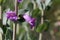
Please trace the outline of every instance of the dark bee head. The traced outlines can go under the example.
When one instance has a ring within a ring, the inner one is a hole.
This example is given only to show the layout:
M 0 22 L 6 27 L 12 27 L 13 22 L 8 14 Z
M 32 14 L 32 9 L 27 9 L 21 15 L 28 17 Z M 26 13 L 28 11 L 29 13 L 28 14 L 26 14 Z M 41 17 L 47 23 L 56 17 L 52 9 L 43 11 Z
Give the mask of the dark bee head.
M 19 15 L 18 17 L 23 18 L 23 15 Z
M 22 17 L 24 16 L 22 15 L 17 16 L 19 17 L 18 22 L 24 22 L 26 20 Z

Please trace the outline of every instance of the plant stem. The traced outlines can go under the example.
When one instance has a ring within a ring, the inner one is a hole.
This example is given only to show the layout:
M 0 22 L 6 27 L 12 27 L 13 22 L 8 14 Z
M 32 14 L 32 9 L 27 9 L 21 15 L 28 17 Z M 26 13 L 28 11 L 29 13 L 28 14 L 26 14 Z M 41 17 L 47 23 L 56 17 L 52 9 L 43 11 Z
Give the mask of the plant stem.
M 41 12 L 41 24 L 43 24 L 43 23 L 44 19 L 43 21 L 44 12 L 45 11 L 41 10 L 42 14 Z M 39 36 L 39 40 L 42 40 L 42 33 L 40 33 Z
M 0 6 L 0 20 L 1 18 L 1 4 Z
M 40 33 L 39 36 L 39 40 L 42 40 L 42 33 Z
M 36 2 L 32 3 L 34 4 L 34 8 L 32 9 L 36 9 L 37 7 L 37 6 Z
M 0 27 L 2 27 L 2 6 L 0 4 Z M 0 40 L 2 40 L 2 32 L 0 35 L 1 36 Z
M 16 40 L 16 25 L 17 24 L 13 23 L 13 40 Z
M 16 22 L 13 26 L 13 40 L 16 40 L 16 32 L 17 24 Z M 19 0 L 15 0 L 15 11 L 17 15 L 18 13 L 18 6 L 17 1 Z
M 7 28 L 5 35 L 5 40 L 7 40 L 6 37 L 8 29 Z

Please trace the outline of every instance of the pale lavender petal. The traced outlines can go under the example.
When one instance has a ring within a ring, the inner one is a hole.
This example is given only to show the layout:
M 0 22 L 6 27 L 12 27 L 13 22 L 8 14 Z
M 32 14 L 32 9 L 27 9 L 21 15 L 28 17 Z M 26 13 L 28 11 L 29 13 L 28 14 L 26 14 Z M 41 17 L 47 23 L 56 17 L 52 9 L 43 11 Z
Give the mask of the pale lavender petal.
M 23 17 L 25 20 L 25 21 L 29 23 L 32 29 L 35 25 L 35 18 L 33 18 L 30 16 L 26 14 L 24 14 Z
M 26 19 L 24 20 L 28 22 L 32 19 L 31 18 L 29 15 L 25 14 L 24 13 L 23 18 Z

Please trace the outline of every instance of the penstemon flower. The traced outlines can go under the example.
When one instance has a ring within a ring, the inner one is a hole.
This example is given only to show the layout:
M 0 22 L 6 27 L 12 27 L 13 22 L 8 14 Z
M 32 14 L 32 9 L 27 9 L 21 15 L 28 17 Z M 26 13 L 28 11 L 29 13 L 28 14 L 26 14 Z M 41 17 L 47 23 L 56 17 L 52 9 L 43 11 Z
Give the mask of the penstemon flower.
M 18 18 L 15 12 L 16 11 L 10 11 L 6 12 L 7 14 L 7 19 L 9 19 L 13 21 L 17 21 L 17 17 Z
M 35 18 L 32 18 L 29 22 L 29 23 L 32 29 L 35 25 Z
M 29 23 L 31 27 L 31 30 L 35 25 L 35 18 L 33 18 L 30 16 L 26 14 L 24 14 L 23 17 L 25 20 L 25 21 Z

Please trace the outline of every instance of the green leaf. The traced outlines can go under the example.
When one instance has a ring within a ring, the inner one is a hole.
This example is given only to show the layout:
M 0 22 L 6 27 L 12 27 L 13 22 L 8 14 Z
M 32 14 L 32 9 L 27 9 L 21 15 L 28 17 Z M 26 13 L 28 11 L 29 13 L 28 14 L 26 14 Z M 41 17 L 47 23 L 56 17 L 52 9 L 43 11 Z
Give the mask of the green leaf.
M 14 4 L 13 0 L 4 0 L 2 3 L 3 10 L 4 8 L 7 9 L 5 8 L 9 8 L 13 10 L 14 10 L 15 6 L 14 8 Z
M 38 32 L 43 32 L 47 27 L 46 23 L 38 25 L 37 29 L 35 30 Z
M 23 0 L 23 2 L 19 4 L 19 9 L 26 9 L 28 5 L 28 3 L 31 1 L 29 0 Z
M 21 4 L 19 4 L 18 8 L 19 6 L 19 9 L 21 9 L 23 5 Z
M 28 8 L 26 9 L 33 10 L 33 3 L 29 2 L 31 3 L 28 3 Z
M 0 5 L 2 1 L 3 0 L 0 0 Z
M 39 13 L 40 15 L 40 11 L 37 7 L 36 9 L 32 11 L 32 16 L 35 17 L 39 15 L 40 17 Z

